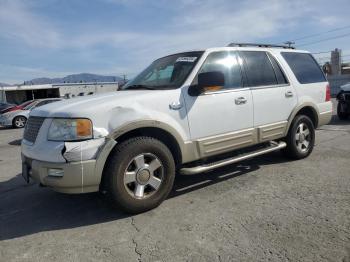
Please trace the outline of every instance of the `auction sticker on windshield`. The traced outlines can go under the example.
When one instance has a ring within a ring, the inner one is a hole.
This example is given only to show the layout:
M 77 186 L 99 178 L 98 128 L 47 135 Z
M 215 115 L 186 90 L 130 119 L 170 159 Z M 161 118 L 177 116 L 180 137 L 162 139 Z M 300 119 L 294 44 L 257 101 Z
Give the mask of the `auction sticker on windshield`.
M 181 57 L 177 58 L 176 62 L 195 62 L 197 58 L 198 57 Z

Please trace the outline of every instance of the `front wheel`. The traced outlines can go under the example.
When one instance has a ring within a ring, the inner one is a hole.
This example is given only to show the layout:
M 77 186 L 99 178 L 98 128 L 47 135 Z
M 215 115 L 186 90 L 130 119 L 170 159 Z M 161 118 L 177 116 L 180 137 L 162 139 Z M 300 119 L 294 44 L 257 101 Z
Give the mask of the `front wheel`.
M 286 138 L 287 146 L 284 150 L 285 154 L 289 157 L 293 159 L 301 159 L 307 157 L 312 151 L 314 146 L 315 140 L 315 131 L 313 123 L 309 117 L 304 115 L 297 115 L 293 121 Z
M 25 126 L 27 119 L 26 117 L 22 116 L 16 116 L 13 120 L 13 127 L 18 128 L 23 128 Z
M 175 165 L 173 157 L 168 147 L 158 140 L 150 137 L 136 137 L 125 141 L 115 147 L 112 152 L 107 164 L 105 171 L 107 191 L 111 198 L 114 204 L 129 213 L 140 213 L 157 207 L 168 195 L 172 188 L 175 176 Z

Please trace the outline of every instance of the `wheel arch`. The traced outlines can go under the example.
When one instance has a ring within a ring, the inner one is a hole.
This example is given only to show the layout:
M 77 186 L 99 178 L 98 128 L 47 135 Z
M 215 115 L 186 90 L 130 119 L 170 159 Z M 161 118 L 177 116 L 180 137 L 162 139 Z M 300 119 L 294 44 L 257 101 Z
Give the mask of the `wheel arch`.
M 142 122 L 135 122 L 127 124 L 119 128 L 107 136 L 110 140 L 115 141 L 112 147 L 128 139 L 139 136 L 146 136 L 154 138 L 159 140 L 165 144 L 169 149 L 173 156 L 176 166 L 182 165 L 183 159 L 187 157 L 185 151 L 186 147 L 179 133 L 175 131 L 172 127 L 160 123 L 156 121 L 144 121 Z M 100 187 L 105 188 L 106 184 L 105 175 L 104 171 L 108 162 L 108 160 L 111 155 L 112 150 L 111 149 L 105 157 L 104 155 L 105 160 L 103 164 L 100 172 L 101 174 Z
M 287 127 L 285 133 L 286 136 L 294 119 L 297 115 L 305 115 L 309 117 L 313 123 L 315 128 L 319 127 L 318 126 L 319 120 L 319 112 L 317 108 L 317 106 L 312 103 L 303 103 L 295 108 L 288 119 L 288 122 Z
M 157 139 L 163 143 L 168 147 L 172 154 L 174 158 L 176 165 L 180 165 L 182 162 L 182 151 L 179 143 L 175 136 L 171 133 L 163 128 L 151 126 L 147 126 L 143 127 L 140 127 L 129 130 L 121 133 L 116 137 L 114 137 L 117 143 L 120 143 L 134 137 L 140 136 L 144 136 L 151 137 Z

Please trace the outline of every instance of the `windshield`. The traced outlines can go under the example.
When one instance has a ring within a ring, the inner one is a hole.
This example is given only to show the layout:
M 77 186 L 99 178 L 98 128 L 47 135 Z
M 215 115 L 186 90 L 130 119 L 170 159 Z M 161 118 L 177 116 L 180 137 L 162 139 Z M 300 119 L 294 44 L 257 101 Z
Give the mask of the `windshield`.
M 33 101 L 27 105 L 22 109 L 25 110 L 29 110 L 34 106 L 37 104 L 38 103 L 36 103 Z
M 33 100 L 28 101 L 24 102 L 23 103 L 18 106 L 25 107 L 30 104 L 33 103 Z
M 155 61 L 141 73 L 135 78 L 122 87 L 120 90 L 143 89 L 157 90 L 168 89 L 175 89 L 180 87 L 186 79 L 198 61 L 200 57 L 203 53 L 201 50 L 196 52 L 189 52 L 176 54 L 161 58 Z

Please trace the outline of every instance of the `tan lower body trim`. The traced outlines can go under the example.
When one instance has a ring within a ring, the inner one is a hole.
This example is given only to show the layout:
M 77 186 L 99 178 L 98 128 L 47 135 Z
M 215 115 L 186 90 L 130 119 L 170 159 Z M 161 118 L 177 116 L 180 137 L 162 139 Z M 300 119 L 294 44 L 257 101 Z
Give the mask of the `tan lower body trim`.
M 275 123 L 266 125 L 255 128 L 251 128 L 234 132 L 207 137 L 199 139 L 193 143 L 197 145 L 198 154 L 199 158 L 202 158 L 219 154 L 250 146 L 263 142 L 265 142 L 281 138 L 284 136 L 287 127 L 288 121 L 282 121 Z
M 196 141 L 198 149 L 201 157 L 205 157 L 214 155 L 230 151 L 255 144 L 257 143 L 257 134 L 255 128 L 248 129 L 230 133 L 218 135 L 200 139 Z
M 283 121 L 279 122 L 258 127 L 258 138 L 259 142 L 271 141 L 269 140 L 271 140 L 280 138 L 284 136 L 288 122 L 286 121 Z

